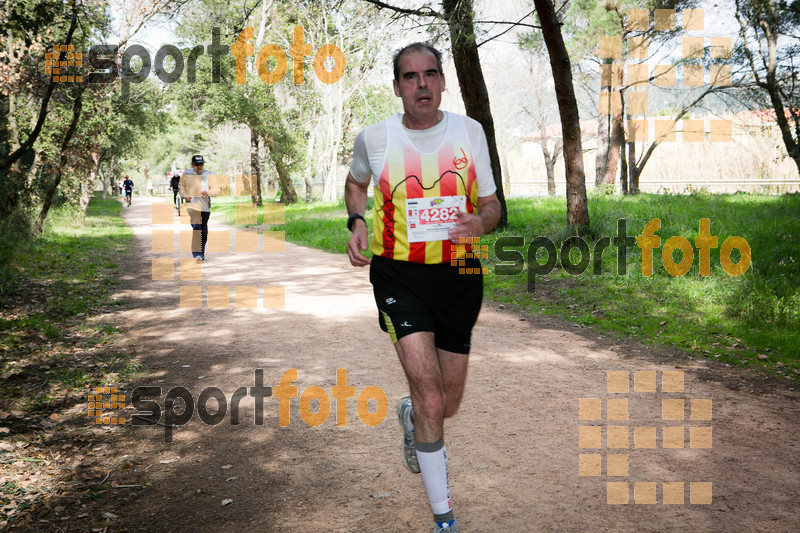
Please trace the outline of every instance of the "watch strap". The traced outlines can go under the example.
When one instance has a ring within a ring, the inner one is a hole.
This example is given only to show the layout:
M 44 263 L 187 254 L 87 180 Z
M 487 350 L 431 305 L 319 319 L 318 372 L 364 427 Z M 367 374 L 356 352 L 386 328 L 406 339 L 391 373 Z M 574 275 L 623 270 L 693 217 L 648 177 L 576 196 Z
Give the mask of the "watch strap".
M 366 225 L 366 221 L 364 217 L 364 216 L 358 213 L 353 213 L 348 217 L 347 222 L 347 226 L 348 230 L 352 232 L 352 227 L 356 219 L 358 219 L 362 220 Z

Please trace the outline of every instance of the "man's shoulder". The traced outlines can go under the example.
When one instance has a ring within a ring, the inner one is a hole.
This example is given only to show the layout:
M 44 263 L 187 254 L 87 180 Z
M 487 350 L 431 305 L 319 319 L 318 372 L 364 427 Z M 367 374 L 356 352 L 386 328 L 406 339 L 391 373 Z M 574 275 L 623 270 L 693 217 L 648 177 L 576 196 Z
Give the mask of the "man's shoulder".
M 390 124 L 394 122 L 400 124 L 400 114 L 396 114 L 376 123 L 371 124 L 363 128 L 357 135 L 355 141 L 355 150 L 364 154 L 371 153 L 376 149 L 380 150 L 380 146 L 385 146 Z
M 478 129 L 482 130 L 482 126 L 480 122 L 466 115 L 451 112 L 447 111 L 449 118 L 457 118 L 455 119 L 463 121 L 465 127 L 469 130 Z
M 398 121 L 399 114 L 395 114 L 388 117 L 378 122 L 369 125 L 365 127 L 361 130 L 361 133 L 367 135 L 377 131 L 382 131 L 386 129 L 388 125 L 391 121 Z

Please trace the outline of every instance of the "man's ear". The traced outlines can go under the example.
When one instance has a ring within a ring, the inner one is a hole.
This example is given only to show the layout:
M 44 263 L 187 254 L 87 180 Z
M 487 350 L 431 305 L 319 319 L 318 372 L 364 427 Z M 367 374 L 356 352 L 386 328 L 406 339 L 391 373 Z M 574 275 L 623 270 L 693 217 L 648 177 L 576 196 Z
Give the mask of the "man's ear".
M 397 80 L 395 80 L 397 79 L 393 80 L 393 84 L 394 92 L 397 97 L 400 97 L 399 90 L 399 88 Z
M 442 71 L 441 75 L 442 83 L 442 92 L 444 92 L 446 88 L 446 82 L 444 73 Z

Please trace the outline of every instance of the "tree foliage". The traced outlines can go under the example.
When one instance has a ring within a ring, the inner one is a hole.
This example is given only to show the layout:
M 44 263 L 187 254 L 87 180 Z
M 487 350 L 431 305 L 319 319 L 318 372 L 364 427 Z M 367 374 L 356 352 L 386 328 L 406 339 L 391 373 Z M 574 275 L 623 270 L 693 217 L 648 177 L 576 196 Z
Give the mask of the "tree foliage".
M 796 60 L 800 49 L 800 1 L 736 0 L 736 17 L 740 27 L 741 44 L 736 54 L 749 68 L 756 86 L 765 94 L 772 109 L 788 154 L 794 160 L 800 172 L 800 67 Z

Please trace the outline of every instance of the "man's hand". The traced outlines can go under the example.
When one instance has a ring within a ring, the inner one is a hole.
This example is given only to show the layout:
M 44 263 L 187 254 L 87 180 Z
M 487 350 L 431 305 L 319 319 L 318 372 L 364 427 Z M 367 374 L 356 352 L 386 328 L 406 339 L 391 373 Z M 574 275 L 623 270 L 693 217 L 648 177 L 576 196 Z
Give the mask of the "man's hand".
M 490 195 L 478 198 L 477 207 L 478 216 L 462 212 L 458 213 L 455 227 L 448 231 L 448 235 L 452 244 L 459 244 L 459 239 L 471 237 L 478 237 L 491 231 L 497 223 L 500 217 L 501 208 L 495 193 Z
M 449 230 L 448 235 L 452 244 L 459 244 L 461 239 L 469 237 L 476 237 L 485 233 L 483 223 L 480 217 L 461 211 L 456 214 L 457 219 L 455 227 Z
M 356 219 L 353 225 L 353 229 L 351 237 L 348 242 L 346 247 L 349 258 L 352 265 L 358 267 L 368 266 L 371 261 L 360 252 L 367 250 L 368 240 L 368 232 L 364 220 Z
M 352 234 L 346 246 L 347 251 L 351 265 L 359 267 L 370 265 L 370 260 L 360 252 L 367 250 L 368 242 L 368 233 L 365 221 L 360 219 L 354 219 L 352 227 Z M 358 213 L 363 214 L 366 210 L 369 182 L 368 180 L 361 182 L 355 180 L 349 172 L 345 184 L 345 201 L 348 214 Z

